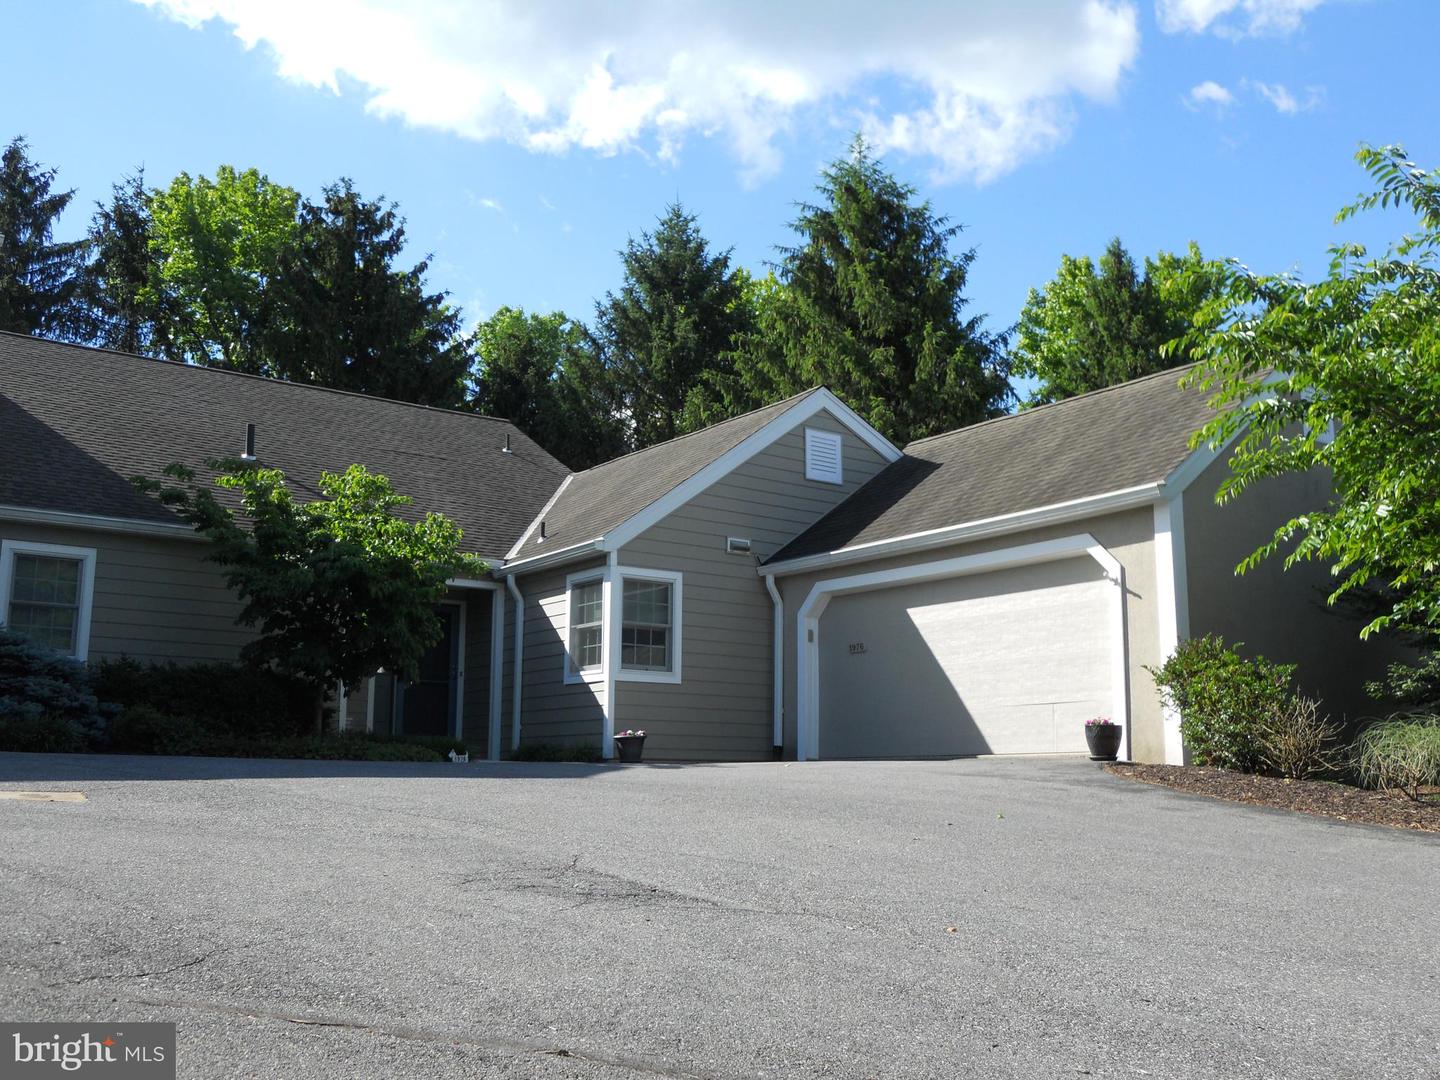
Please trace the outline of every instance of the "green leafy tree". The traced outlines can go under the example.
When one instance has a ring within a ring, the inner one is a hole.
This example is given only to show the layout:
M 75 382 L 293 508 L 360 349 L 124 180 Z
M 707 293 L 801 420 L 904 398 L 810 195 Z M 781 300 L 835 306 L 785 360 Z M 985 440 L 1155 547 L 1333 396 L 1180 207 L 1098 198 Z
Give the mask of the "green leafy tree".
M 174 463 L 164 471 L 170 482 L 138 477 L 135 482 L 140 491 L 153 493 L 211 541 L 208 558 L 219 565 L 243 604 L 238 623 L 256 629 L 258 636 L 241 650 L 243 660 L 304 680 L 314 691 L 317 734 L 321 728 L 324 699 L 337 680 L 354 683 L 383 667 L 411 680 L 425 651 L 443 632 L 432 606 L 444 596 L 448 579 L 484 573 L 484 563 L 460 551 L 461 529 L 448 519 L 433 513 L 412 521 L 398 513 L 412 501 L 394 491 L 388 479 L 353 464 L 343 474 L 321 473 L 319 499 L 301 503 L 291 492 L 281 471 L 231 459 L 206 463 L 216 473 L 213 486 L 228 494 L 227 505 L 187 467 Z
M 26 139 L 16 136 L 0 155 L 0 329 L 21 333 L 72 338 L 83 332 L 76 296 L 86 252 L 86 241 L 56 242 L 53 237 L 55 223 L 71 201 L 75 192 L 53 190 L 57 170 L 43 168 L 29 158 Z
M 1219 412 L 1197 436 L 1196 443 L 1223 444 L 1234 437 L 1229 474 L 1217 497 L 1226 503 L 1267 478 L 1323 468 L 1333 483 L 1331 503 L 1280 525 L 1272 539 L 1244 561 L 1242 570 L 1283 552 L 1286 567 L 1313 558 L 1332 564 L 1336 582 L 1331 602 L 1371 584 L 1388 587 L 1391 601 L 1361 631 L 1365 636 L 1387 627 L 1433 635 L 1440 627 L 1440 319 L 1440 171 L 1423 171 L 1397 146 L 1361 149 L 1356 158 L 1373 179 L 1374 189 L 1340 212 L 1338 222 L 1375 207 L 1412 213 L 1418 227 L 1376 256 L 1357 243 L 1336 245 L 1325 277 L 1310 284 L 1291 274 L 1257 275 L 1235 262 L 1205 268 L 1221 282 L 1221 293 L 1201 311 L 1200 325 L 1184 342 L 1203 362 L 1188 379 L 1211 393 Z
M 161 348 L 166 358 L 223 367 L 252 374 L 275 375 L 277 370 L 265 351 L 275 337 L 273 291 L 283 254 L 297 242 L 299 196 L 293 189 L 274 183 L 254 169 L 241 172 L 228 165 L 219 167 L 214 179 L 179 174 L 167 188 L 151 193 L 151 242 L 158 265 L 156 295 L 145 299 L 167 310 L 171 328 Z
M 146 353 L 163 341 L 168 327 L 158 307 L 158 264 L 152 242 L 150 195 L 145 188 L 142 170 L 114 185 L 109 203 L 97 203 L 89 234 L 91 260 L 84 272 L 81 294 L 85 306 L 89 341 L 104 347 L 132 353 Z
M 1207 264 L 1193 243 L 1184 255 L 1165 253 L 1145 262 L 1143 274 L 1117 237 L 1109 243 L 1097 266 L 1088 256 L 1076 258 L 1063 254 L 1057 276 L 1041 290 L 1031 290 L 1020 318 L 1012 361 L 1014 374 L 1038 379 L 1038 385 L 1027 400 L 1028 405 L 1045 404 L 1187 363 L 1190 356 L 1182 350 L 1164 350 L 1164 345 L 1188 331 L 1199 308 L 1215 294 L 1215 278 L 1200 271 Z
M 479 326 L 477 333 L 477 368 L 471 405 L 479 412 L 510 420 L 571 468 L 585 469 L 625 451 L 625 430 L 618 418 L 618 401 L 608 372 L 598 360 L 584 327 L 559 312 L 545 314 L 527 313 L 520 308 L 503 307 Z
M 677 203 L 669 207 L 654 232 L 630 241 L 621 255 L 624 278 L 619 293 L 610 293 L 597 305 L 594 335 L 614 384 L 630 429 L 630 447 L 635 450 L 686 432 L 687 402 L 701 387 L 703 374 L 719 365 L 737 337 L 749 330 L 749 310 L 742 302 L 742 279 L 731 264 L 729 251 L 712 253 L 694 217 Z
M 277 218 L 278 268 L 267 313 L 265 353 L 276 375 L 291 380 L 434 406 L 453 407 L 462 403 L 469 366 L 469 343 L 461 329 L 461 312 L 447 303 L 445 294 L 426 292 L 424 277 L 429 265 L 425 259 L 408 269 L 395 268 L 404 250 L 405 230 L 393 204 L 363 199 L 347 178 L 325 189 L 320 203 L 306 202 L 300 212 L 298 229 L 287 244 Z
M 902 443 L 999 415 L 1010 401 L 1003 336 L 985 332 L 982 317 L 966 315 L 965 285 L 975 252 L 952 250 L 960 229 L 916 197 L 916 190 L 888 173 L 859 138 L 848 153 L 822 173 L 819 202 L 803 205 L 793 224 L 797 244 L 782 249 L 774 280 L 762 280 L 752 298 L 757 307 L 757 329 L 739 343 L 733 375 L 721 375 L 730 409 L 753 406 L 825 383 L 890 438 Z

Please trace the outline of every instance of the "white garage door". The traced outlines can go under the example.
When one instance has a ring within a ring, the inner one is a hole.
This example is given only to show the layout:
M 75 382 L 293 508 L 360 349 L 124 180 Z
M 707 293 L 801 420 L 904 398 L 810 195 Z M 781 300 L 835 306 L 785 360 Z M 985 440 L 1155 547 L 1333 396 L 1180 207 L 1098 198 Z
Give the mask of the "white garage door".
M 1084 721 L 1111 712 L 1112 589 L 1096 562 L 1086 557 L 834 597 L 820 619 L 819 740 L 820 757 L 899 757 L 1076 752 L 1085 750 Z

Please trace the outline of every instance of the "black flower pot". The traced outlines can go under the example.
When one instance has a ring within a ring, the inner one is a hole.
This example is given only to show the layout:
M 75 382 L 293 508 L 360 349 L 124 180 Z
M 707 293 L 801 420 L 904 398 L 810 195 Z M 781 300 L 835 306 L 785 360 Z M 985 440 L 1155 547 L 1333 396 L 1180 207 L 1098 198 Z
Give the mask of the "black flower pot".
M 614 741 L 618 761 L 625 763 L 633 763 L 640 762 L 642 758 L 645 739 L 645 735 L 635 735 L 631 736 L 615 736 Z
M 1117 761 L 1122 735 L 1122 726 L 1117 724 L 1107 724 L 1105 725 L 1086 725 L 1085 732 L 1090 760 L 1101 761 Z

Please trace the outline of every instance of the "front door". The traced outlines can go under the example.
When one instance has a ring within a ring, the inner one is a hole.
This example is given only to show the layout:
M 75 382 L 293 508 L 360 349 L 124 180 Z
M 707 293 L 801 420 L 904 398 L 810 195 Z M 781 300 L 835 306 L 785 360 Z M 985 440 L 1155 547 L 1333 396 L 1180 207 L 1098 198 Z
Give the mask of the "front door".
M 442 625 L 442 635 L 425 653 L 420 662 L 417 681 L 404 684 L 401 693 L 401 731 L 406 734 L 447 736 L 453 732 L 459 665 L 460 636 L 459 627 L 460 606 L 453 604 L 440 604 L 435 608 Z

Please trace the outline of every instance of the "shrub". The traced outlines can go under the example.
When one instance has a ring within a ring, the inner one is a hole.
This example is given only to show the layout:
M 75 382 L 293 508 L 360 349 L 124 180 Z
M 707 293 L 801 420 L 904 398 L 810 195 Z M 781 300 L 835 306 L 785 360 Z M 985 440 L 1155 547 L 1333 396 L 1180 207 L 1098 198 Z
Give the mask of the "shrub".
M 83 664 L 0 628 L 0 750 L 42 752 L 79 752 L 90 748 L 103 735 L 104 721 Z
M 1440 786 L 1440 717 L 1432 714 L 1397 714 L 1366 729 L 1357 742 L 1356 764 L 1362 783 L 1385 790 L 1401 790 L 1417 802 L 1423 798 L 1422 788 Z
M 1270 720 L 1281 713 L 1291 698 L 1290 684 L 1295 665 L 1271 664 L 1261 657 L 1245 659 L 1216 635 L 1184 641 L 1160 669 L 1149 668 L 1166 704 L 1181 716 L 1181 734 L 1196 763 L 1247 772 L 1255 771 L 1266 763 L 1262 734 Z
M 1341 727 L 1320 711 L 1322 705 L 1317 699 L 1292 694 L 1270 715 L 1262 719 L 1258 735 L 1262 761 L 1270 769 L 1292 779 L 1304 779 L 1336 768 L 1334 751 Z
M 313 727 L 313 691 L 302 682 L 275 672 L 240 664 L 212 662 L 189 665 L 170 663 L 142 664 L 130 659 L 100 661 L 94 673 L 94 688 L 100 700 L 121 706 L 127 712 L 139 706 L 177 719 L 176 727 L 187 721 L 197 734 L 266 738 L 287 738 L 308 734 Z M 153 717 L 141 713 L 141 723 L 153 725 Z M 173 750 L 142 751 L 137 752 L 185 752 Z
M 145 704 L 138 704 L 122 708 L 110 724 L 107 749 L 117 753 L 179 755 L 195 753 L 207 737 L 199 721 L 192 717 L 177 716 Z

